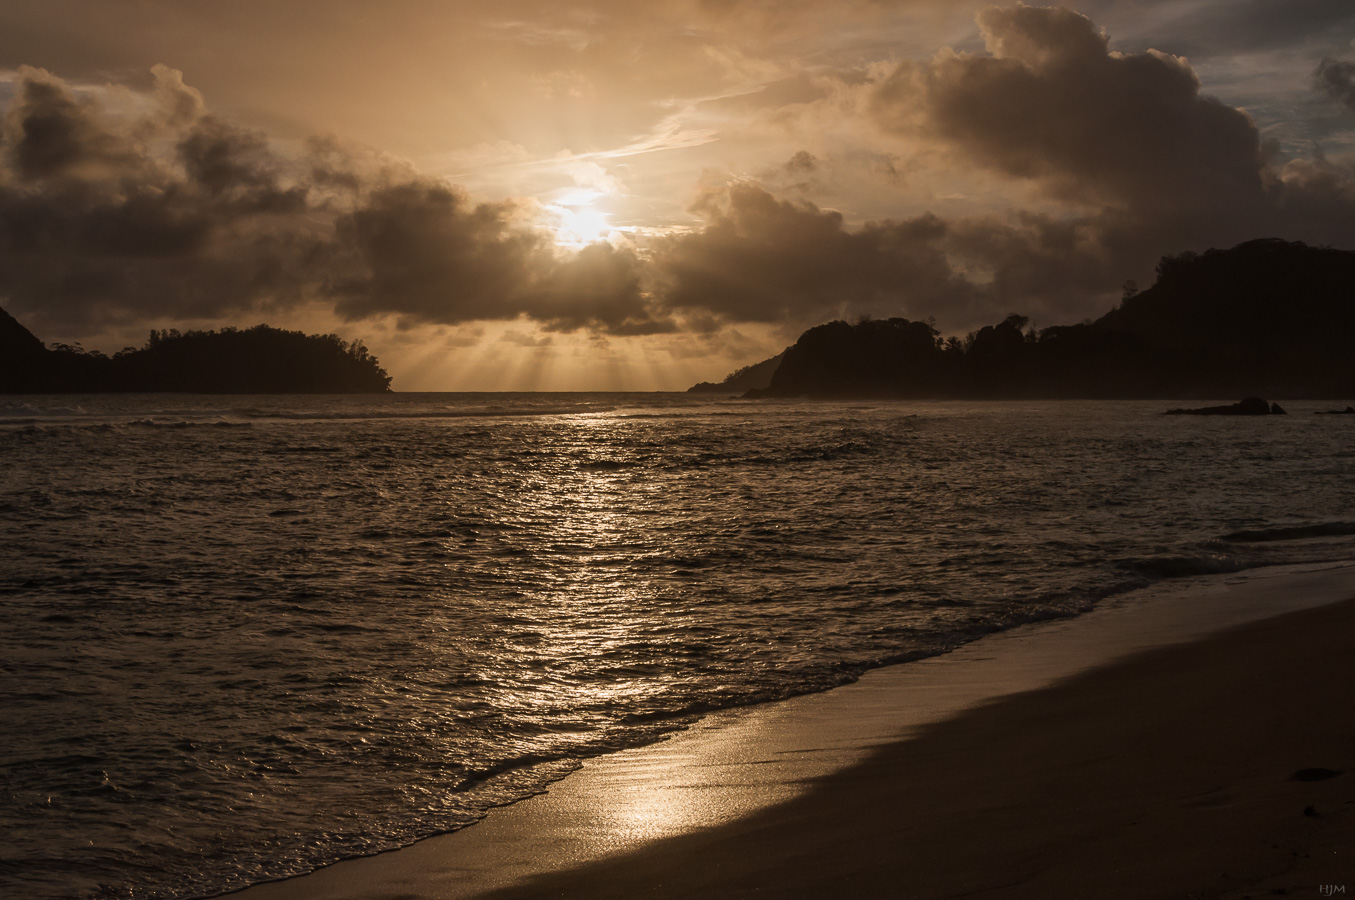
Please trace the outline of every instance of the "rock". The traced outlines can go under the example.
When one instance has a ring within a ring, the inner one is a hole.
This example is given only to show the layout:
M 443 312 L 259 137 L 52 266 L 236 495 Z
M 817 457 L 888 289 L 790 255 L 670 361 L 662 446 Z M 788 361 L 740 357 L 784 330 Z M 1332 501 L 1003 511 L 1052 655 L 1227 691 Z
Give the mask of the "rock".
M 1337 777 L 1344 773 L 1339 770 L 1330 769 L 1323 767 L 1311 767 L 1297 770 L 1291 776 L 1291 781 L 1310 782 L 1321 781 Z
M 1273 402 L 1270 407 L 1270 413 L 1274 415 L 1286 415 L 1287 411 L 1277 403 Z
M 1259 397 L 1249 397 L 1233 405 L 1208 407 L 1193 409 L 1178 408 L 1166 411 L 1165 415 L 1269 415 L 1277 411 L 1280 415 L 1285 412 L 1276 405 L 1273 410 L 1271 404 Z

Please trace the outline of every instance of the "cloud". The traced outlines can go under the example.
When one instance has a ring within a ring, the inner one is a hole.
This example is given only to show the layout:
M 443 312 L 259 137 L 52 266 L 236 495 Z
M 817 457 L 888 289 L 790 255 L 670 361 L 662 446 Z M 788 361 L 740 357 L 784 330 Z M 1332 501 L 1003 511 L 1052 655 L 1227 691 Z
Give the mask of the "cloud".
M 672 331 L 673 323 L 650 314 L 640 283 L 640 260 L 633 251 L 594 243 L 573 254 L 559 254 L 547 232 L 531 226 L 526 209 L 512 202 L 474 203 L 462 192 L 442 182 L 408 182 L 374 192 L 355 209 L 339 217 L 336 224 L 338 255 L 357 275 L 329 284 L 340 314 L 353 319 L 389 313 L 443 324 L 523 317 L 534 319 L 549 330 L 592 329 L 620 335 Z
M 956 275 L 937 246 L 945 236 L 946 224 L 931 216 L 848 229 L 841 214 L 809 204 L 779 200 L 757 184 L 739 182 L 706 193 L 693 209 L 706 219 L 702 230 L 671 239 L 657 252 L 654 264 L 665 304 L 674 309 L 705 314 L 712 321 L 805 323 L 846 314 L 907 308 L 920 315 L 966 304 L 972 293 L 970 286 Z
M 1355 110 L 1355 61 L 1324 58 L 1314 72 L 1314 84 L 1321 90 L 1350 109 Z
M 136 164 L 137 154 L 126 138 L 113 132 L 94 106 L 80 103 L 64 83 L 44 70 L 25 67 L 19 71 L 20 88 L 6 115 L 4 125 L 6 160 L 18 179 L 30 181 L 78 179 L 96 179 Z
M 0 156 L 0 295 L 40 326 L 120 323 L 150 316 L 189 318 L 220 315 L 282 299 L 295 291 L 294 277 L 306 235 L 276 217 L 297 212 L 298 200 L 279 188 L 270 172 L 271 159 L 261 147 L 230 132 L 215 134 L 216 163 L 198 154 L 193 139 L 212 125 L 200 116 L 199 100 L 175 72 L 157 67 L 155 85 L 141 113 L 129 116 L 112 114 L 96 92 L 77 95 L 67 84 L 41 69 L 20 69 L 18 88 L 6 114 Z M 155 147 L 167 134 L 186 134 L 181 149 L 188 163 L 186 172 Z
M 1006 175 L 1038 183 L 1051 196 L 1066 202 L 1134 208 L 1165 205 L 1232 206 L 1239 196 L 1254 196 L 1261 188 L 1262 149 L 1257 127 L 1245 113 L 1202 94 L 1197 76 L 1184 60 L 1155 51 L 1128 55 L 1109 52 L 1107 38 L 1085 17 L 1069 10 L 1017 6 L 985 9 L 978 19 L 990 55 L 943 53 L 927 64 L 902 63 L 873 87 L 872 111 L 885 129 L 929 136 L 966 155 L 973 162 Z
M 1140 276 L 1161 253 L 1228 245 L 1255 237 L 1272 235 L 1348 246 L 1355 242 L 1355 216 L 1349 167 L 1319 159 L 1297 160 L 1277 168 L 1249 115 L 1205 94 L 1186 60 L 1152 50 L 1134 55 L 1110 51 L 1107 38 L 1088 18 L 1066 9 L 1017 6 L 985 9 L 978 18 L 987 54 L 940 53 L 928 62 L 901 62 L 882 69 L 865 89 L 867 113 L 885 133 L 932 145 L 938 158 L 958 158 L 1035 191 L 1044 208 L 1039 213 L 1019 208 L 947 221 L 947 256 L 981 286 L 989 307 L 1076 309 L 1075 292 L 1084 291 L 1083 309 L 1091 298 L 1107 299 L 1117 277 Z
M 148 89 L 72 84 L 38 68 L 17 72 L 0 133 L 0 300 L 41 333 L 118 327 L 149 319 L 218 320 L 317 308 L 344 319 L 455 326 L 498 321 L 539 333 L 580 332 L 618 336 L 689 332 L 705 341 L 742 325 L 764 334 L 862 314 L 936 318 L 943 329 L 968 329 L 1016 311 L 1050 324 L 1100 312 L 1129 277 L 1146 280 L 1160 255 L 1272 236 L 1349 246 L 1355 243 L 1355 174 L 1344 160 L 1318 157 L 1282 162 L 1267 149 L 1251 116 L 1206 94 L 1188 61 L 1162 52 L 1119 53 L 1089 18 L 1070 10 L 1015 6 L 984 10 L 977 19 L 986 51 L 816 69 L 810 82 L 781 78 L 782 95 L 738 83 L 701 96 L 673 95 L 635 139 L 549 160 L 553 177 L 617 194 L 646 189 L 634 167 L 619 178 L 612 163 L 624 155 L 634 164 L 684 146 L 716 172 L 759 173 L 760 182 L 732 175 L 705 177 L 688 231 L 571 251 L 558 245 L 536 200 L 485 199 L 397 160 L 324 137 L 286 141 L 215 115 L 177 71 L 159 66 Z M 1347 103 L 1354 74 L 1347 63 L 1328 60 L 1315 75 L 1323 89 Z M 757 141 L 738 145 L 724 110 L 758 110 Z M 485 145 L 480 155 L 519 165 L 531 154 L 515 142 Z
M 406 321 L 447 324 L 526 317 L 549 330 L 641 334 L 671 331 L 675 323 L 650 312 L 639 256 L 632 250 L 599 243 L 572 254 L 559 251 L 531 203 L 476 203 L 447 182 L 418 176 L 405 166 L 347 151 L 333 139 L 315 139 L 290 156 L 277 150 L 264 133 L 240 128 L 211 115 L 178 72 L 157 66 L 152 90 L 120 113 L 109 88 L 77 91 L 45 70 L 25 69 L 4 120 L 0 146 L 0 298 L 37 327 L 96 328 L 150 318 L 204 319 L 325 301 L 347 319 L 396 315 Z
M 1127 276 L 1152 268 L 1163 248 L 1123 217 L 1105 215 L 1068 217 L 1019 211 L 944 219 L 929 213 L 903 220 L 880 220 L 852 229 L 838 212 L 778 199 L 758 184 L 740 182 L 708 190 L 696 207 L 707 218 L 703 229 L 669 239 L 656 252 L 650 267 L 662 301 L 693 330 L 715 331 L 738 323 L 779 324 L 787 334 L 832 318 L 903 315 L 916 319 L 936 318 L 945 329 L 968 330 L 1019 310 L 1046 325 L 1075 320 L 1105 308 Z
M 784 165 L 785 172 L 795 174 L 808 174 L 813 172 L 819 167 L 819 160 L 807 151 L 801 150 L 794 154 Z
M 262 135 L 235 128 L 212 117 L 204 117 L 178 142 L 176 150 L 189 179 L 212 196 L 272 194 L 277 192 L 277 167 Z
M 1199 79 L 1186 60 L 1162 53 L 1119 54 L 1088 18 L 1070 10 L 1016 6 L 986 9 L 978 16 L 987 54 L 942 52 L 927 62 L 904 61 L 874 68 L 870 80 L 850 85 L 863 100 L 834 107 L 867 118 L 888 135 L 932 150 L 924 156 L 947 178 L 956 160 L 1006 181 L 1008 200 L 1034 194 L 1034 205 L 945 217 L 929 214 L 882 219 L 852 228 L 840 212 L 777 199 L 762 186 L 744 182 L 709 190 L 695 209 L 705 220 L 704 228 L 672 240 L 655 256 L 654 267 L 664 303 L 711 329 L 727 322 L 809 322 L 864 313 L 935 317 L 947 328 L 968 328 L 1012 311 L 1027 312 L 1048 325 L 1098 312 L 1113 300 L 1125 278 L 1148 279 L 1160 255 L 1274 235 L 1341 246 L 1355 243 L 1355 172 L 1346 164 L 1318 158 L 1279 164 L 1271 159 L 1250 116 L 1203 93 Z M 821 173 L 824 162 L 805 151 L 764 177 L 785 190 Z M 910 174 L 910 181 L 925 182 L 926 172 Z

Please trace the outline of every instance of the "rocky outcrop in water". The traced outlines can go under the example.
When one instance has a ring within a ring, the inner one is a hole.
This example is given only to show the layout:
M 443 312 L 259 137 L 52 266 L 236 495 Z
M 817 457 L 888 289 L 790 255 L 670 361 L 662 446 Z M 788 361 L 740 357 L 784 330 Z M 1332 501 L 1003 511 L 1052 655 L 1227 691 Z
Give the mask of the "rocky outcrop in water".
M 1284 410 L 1277 404 L 1272 405 L 1263 399 L 1251 396 L 1235 404 L 1205 407 L 1192 409 L 1179 408 L 1167 410 L 1163 415 L 1225 416 L 1247 416 L 1281 414 L 1285 414 Z

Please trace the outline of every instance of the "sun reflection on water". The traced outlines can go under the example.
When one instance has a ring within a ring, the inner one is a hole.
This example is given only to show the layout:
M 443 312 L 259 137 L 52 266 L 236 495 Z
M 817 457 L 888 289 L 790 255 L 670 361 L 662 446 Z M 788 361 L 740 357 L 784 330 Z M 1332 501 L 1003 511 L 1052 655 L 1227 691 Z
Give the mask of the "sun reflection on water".
M 659 485 L 645 482 L 616 452 L 624 436 L 616 418 L 605 414 L 560 415 L 556 436 L 571 443 L 574 453 L 554 455 L 505 499 L 512 507 L 512 523 L 535 550 L 521 565 L 534 571 L 529 584 L 501 614 L 504 624 L 498 637 L 510 652 L 511 670 L 493 664 L 476 675 L 494 703 L 518 710 L 533 710 L 537 733 L 555 743 L 566 734 L 607 746 L 609 732 L 621 726 L 618 711 L 646 710 L 671 689 L 671 683 L 651 677 L 667 657 L 665 630 L 642 612 L 663 605 L 662 586 L 634 567 L 635 557 L 655 550 L 654 517 L 663 510 Z

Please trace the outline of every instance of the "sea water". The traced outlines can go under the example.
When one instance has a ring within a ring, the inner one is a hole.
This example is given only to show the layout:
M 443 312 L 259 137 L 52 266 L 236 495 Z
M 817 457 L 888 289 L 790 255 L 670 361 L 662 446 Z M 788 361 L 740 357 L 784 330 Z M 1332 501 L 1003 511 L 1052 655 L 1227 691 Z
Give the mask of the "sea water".
M 490 808 L 535 793 L 589 757 L 661 739 L 715 709 L 764 702 L 844 684 L 872 667 L 929 656 L 1020 623 L 1081 613 L 1105 597 L 1170 577 L 1355 556 L 1355 417 L 1311 415 L 1323 404 L 1287 404 L 1292 415 L 1249 418 L 1161 417 L 1162 403 L 771 403 L 668 394 L 402 394 L 374 397 L 0 397 L 0 895 L 27 898 L 208 896 L 472 824 Z

